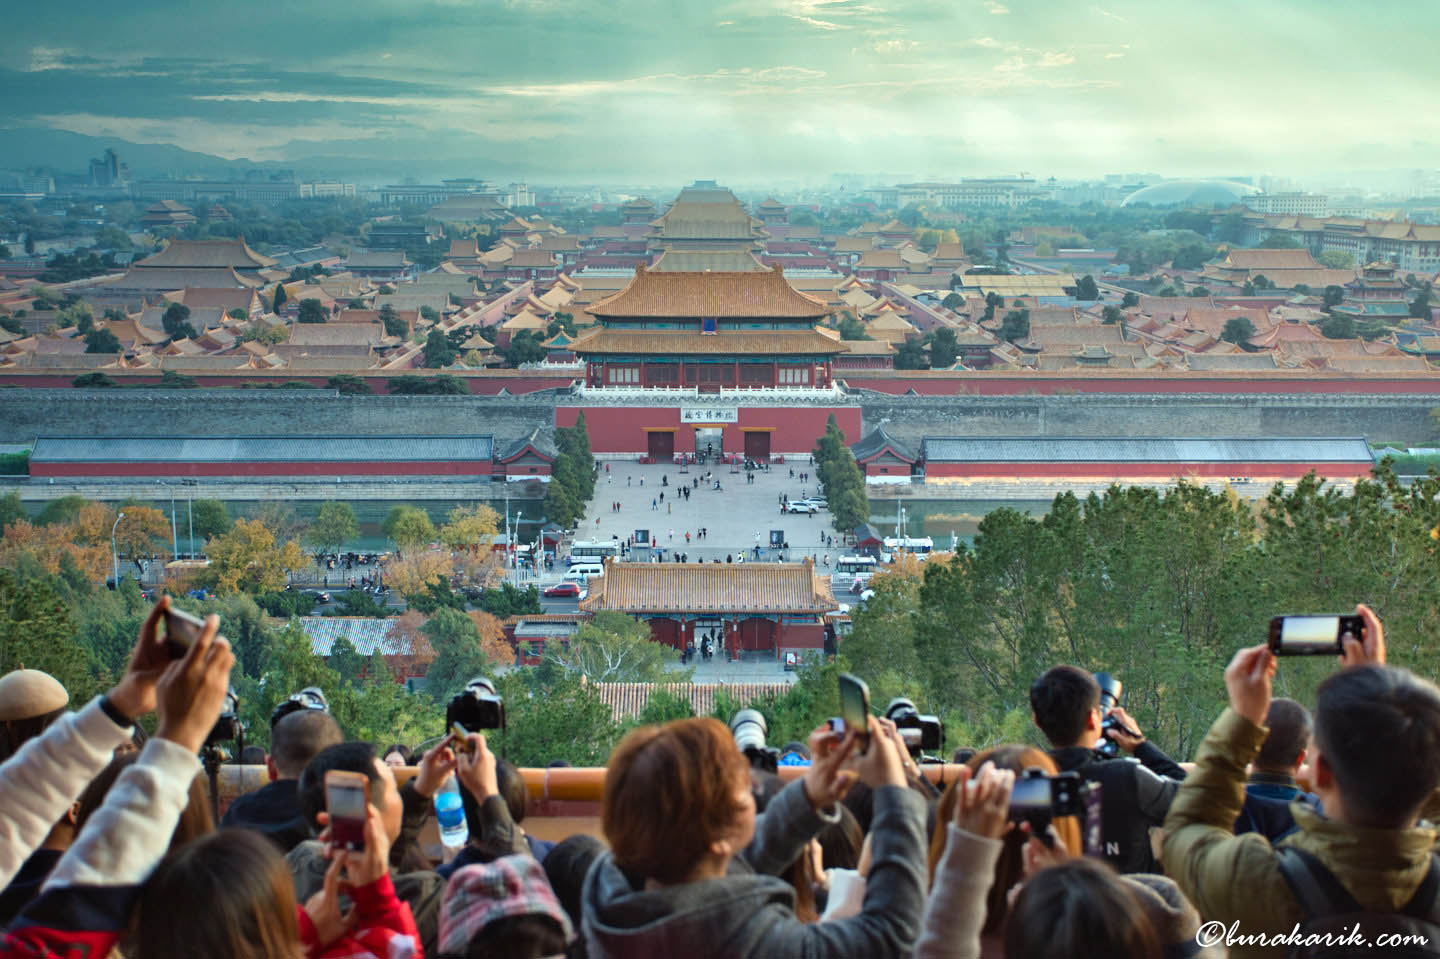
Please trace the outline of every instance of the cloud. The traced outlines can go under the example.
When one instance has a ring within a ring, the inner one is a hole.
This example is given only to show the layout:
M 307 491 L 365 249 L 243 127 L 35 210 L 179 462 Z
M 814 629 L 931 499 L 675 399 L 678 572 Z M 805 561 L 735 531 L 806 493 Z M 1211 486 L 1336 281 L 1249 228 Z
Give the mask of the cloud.
M 1091 8 L 1097 13 L 1103 16 L 1122 23 L 1129 23 L 1130 21 L 1126 18 L 1098 6 Z
M 840 30 L 849 28 L 836 23 L 802 15 L 790 14 L 791 18 L 798 21 L 823 30 L 828 31 Z
M 1108 60 L 1121 59 L 1127 55 L 1123 52 L 1108 52 L 1104 54 L 1104 58 Z
M 1024 58 L 1020 56 L 1012 56 L 991 68 L 996 72 L 1005 73 L 1017 73 L 1026 70 L 1026 62 Z
M 1005 15 L 1011 12 L 1009 8 L 996 0 L 985 0 L 984 4 L 990 14 L 995 15 Z
M 1074 63 L 1075 59 L 1071 54 L 1063 52 L 1046 52 L 1041 55 L 1037 65 L 1042 68 L 1053 68 L 1070 65 Z
M 883 56 L 906 53 L 918 46 L 918 42 L 899 39 L 878 40 L 870 47 L 874 52 Z

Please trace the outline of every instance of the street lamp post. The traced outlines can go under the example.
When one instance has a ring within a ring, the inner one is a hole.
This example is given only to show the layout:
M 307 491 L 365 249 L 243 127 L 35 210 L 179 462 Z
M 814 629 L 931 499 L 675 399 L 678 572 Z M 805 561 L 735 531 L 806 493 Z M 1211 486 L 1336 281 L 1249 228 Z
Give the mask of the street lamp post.
M 114 584 L 114 588 L 118 590 L 119 586 L 118 573 L 118 552 L 115 535 L 118 524 L 124 518 L 125 514 L 121 511 L 112 525 L 112 580 Z
M 166 489 L 169 493 L 171 501 L 172 539 L 172 556 L 178 559 L 178 536 L 176 520 L 174 492 L 173 487 L 169 484 L 163 481 L 158 481 L 160 485 Z
M 515 558 L 514 563 L 515 575 L 514 580 L 517 587 L 520 581 L 519 572 L 519 556 L 518 547 L 515 550 Z M 523 516 L 523 511 L 517 511 L 515 523 L 515 534 L 518 539 L 521 526 L 521 519 Z

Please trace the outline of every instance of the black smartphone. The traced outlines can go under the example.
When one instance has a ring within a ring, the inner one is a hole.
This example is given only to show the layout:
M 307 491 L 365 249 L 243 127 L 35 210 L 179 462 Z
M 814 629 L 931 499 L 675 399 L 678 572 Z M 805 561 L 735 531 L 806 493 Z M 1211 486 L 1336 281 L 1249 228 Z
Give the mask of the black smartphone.
M 204 628 L 204 621 L 191 614 L 172 606 L 164 612 L 165 634 L 164 640 L 171 659 L 181 659 L 199 638 Z
M 859 736 L 857 750 L 862 755 L 868 746 L 868 718 L 870 714 L 870 701 L 868 687 L 864 681 L 850 674 L 840 674 L 839 679 L 839 692 L 841 717 L 849 728 L 855 730 Z
M 1268 642 L 1270 650 L 1277 656 L 1320 655 L 1340 655 L 1343 651 L 1341 639 L 1346 633 L 1363 642 L 1364 636 L 1363 618 L 1354 614 L 1306 614 L 1276 616 L 1271 619 Z

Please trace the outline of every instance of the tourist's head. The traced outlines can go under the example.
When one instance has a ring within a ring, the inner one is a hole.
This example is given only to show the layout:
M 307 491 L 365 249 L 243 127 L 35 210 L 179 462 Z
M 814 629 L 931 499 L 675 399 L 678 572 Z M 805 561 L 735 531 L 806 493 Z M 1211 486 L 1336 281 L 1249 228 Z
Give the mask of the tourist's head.
M 169 847 L 175 849 L 193 840 L 214 832 L 215 828 L 208 791 L 203 776 L 196 776 L 191 782 L 187 802 L 182 809 Z M 136 763 L 140 754 L 135 750 L 115 757 L 88 785 L 78 798 L 75 825 L 77 835 L 91 817 L 103 804 L 107 795 L 121 774 Z
M 1424 802 L 1440 784 L 1440 691 L 1430 682 L 1400 668 L 1372 665 L 1347 668 L 1326 679 L 1317 689 L 1312 764 L 1313 785 L 1328 812 L 1353 825 L 1392 828 L 1406 827 L 1414 823 Z
M 539 959 L 563 954 L 574 932 L 570 919 L 557 900 L 539 863 L 530 855 L 505 856 L 490 863 L 463 866 L 454 873 L 446 888 L 441 911 L 439 947 L 442 959 L 492 959 L 497 956 L 509 959 Z
M 393 768 L 412 765 L 413 760 L 413 752 L 409 747 L 402 744 L 393 744 L 387 748 L 383 754 L 384 761 Z
M 1004 930 L 1004 951 L 1006 959 L 1031 959 L 1039 955 L 1055 959 L 1091 959 L 1102 956 L 1112 959 L 1160 959 L 1163 951 L 1155 929 L 1134 894 L 1108 866 L 1087 858 L 1075 858 L 1037 872 L 1023 887 L 1011 909 Z
M 310 761 L 324 749 L 342 742 L 343 735 L 338 724 L 328 712 L 318 710 L 306 709 L 292 712 L 282 717 L 272 728 L 270 761 L 273 765 L 273 778 L 279 780 L 298 779 Z
M 284 860 L 269 839 L 249 830 L 231 828 L 180 846 L 170 853 L 143 887 L 137 915 L 137 956 L 141 959 L 166 959 L 181 955 L 204 956 L 208 959 L 288 959 L 302 955 L 293 882 Z
M 301 812 L 314 829 L 319 830 L 318 814 L 326 808 L 324 781 L 326 772 L 337 770 L 365 774 L 369 780 L 369 802 L 378 812 L 392 843 L 399 837 L 403 816 L 403 806 L 392 769 L 380 759 L 372 743 L 352 741 L 337 744 L 324 749 L 311 760 L 299 778 L 298 797 Z
M 602 825 L 617 865 L 632 877 L 672 884 L 687 881 L 706 867 L 721 867 L 749 843 L 754 834 L 755 802 L 750 787 L 749 766 L 725 725 L 716 719 L 681 719 L 659 726 L 644 727 L 629 734 L 611 755 L 603 793 Z
M 1037 679 L 1030 688 L 1030 701 L 1034 721 L 1054 747 L 1093 746 L 1100 737 L 1100 689 L 1092 674 L 1075 666 L 1058 666 L 1049 670 Z
M 1290 773 L 1303 762 L 1311 741 L 1312 727 L 1310 713 L 1296 701 L 1286 698 L 1274 698 L 1264 719 L 1268 733 L 1259 753 L 1254 761 L 1254 766 L 1259 769 Z
M 0 677 L 0 761 L 9 758 L 27 741 L 43 732 L 53 721 L 65 713 L 69 700 L 68 693 L 62 684 L 47 673 L 38 670 L 21 668 Z

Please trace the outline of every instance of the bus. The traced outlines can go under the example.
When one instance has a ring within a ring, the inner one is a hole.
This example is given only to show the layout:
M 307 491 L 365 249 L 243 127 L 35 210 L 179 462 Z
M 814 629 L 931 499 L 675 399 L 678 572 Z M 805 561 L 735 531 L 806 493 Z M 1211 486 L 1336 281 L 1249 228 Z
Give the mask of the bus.
M 832 589 L 839 590 L 847 590 L 852 588 L 856 582 L 868 580 L 878 570 L 879 562 L 875 557 L 864 555 L 842 555 L 837 560 L 834 572 L 831 577 Z
M 603 564 L 604 559 L 620 557 L 621 551 L 621 543 L 617 540 L 608 540 L 604 541 L 576 541 L 571 544 L 567 560 L 567 565 L 573 565 L 579 563 L 592 563 Z
M 923 560 L 928 556 L 933 549 L 933 540 L 929 537 L 886 537 L 883 541 L 885 551 L 893 556 L 897 551 L 902 550 Z

